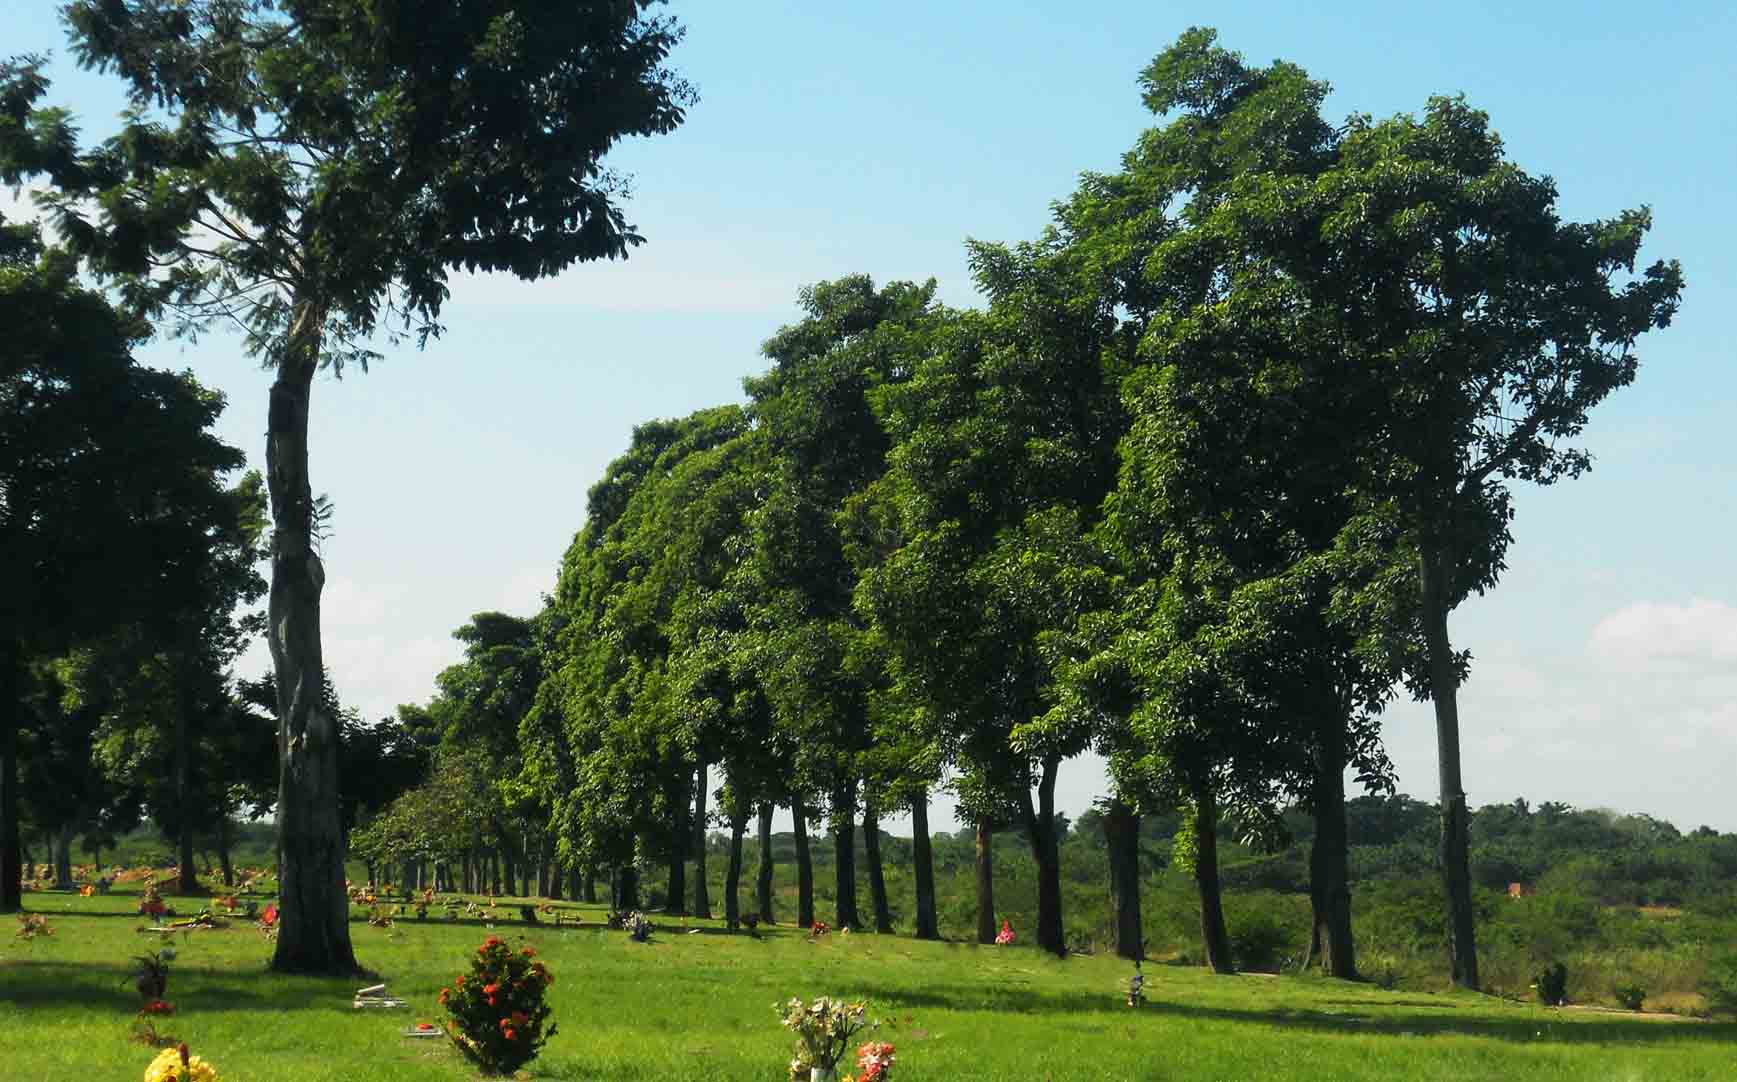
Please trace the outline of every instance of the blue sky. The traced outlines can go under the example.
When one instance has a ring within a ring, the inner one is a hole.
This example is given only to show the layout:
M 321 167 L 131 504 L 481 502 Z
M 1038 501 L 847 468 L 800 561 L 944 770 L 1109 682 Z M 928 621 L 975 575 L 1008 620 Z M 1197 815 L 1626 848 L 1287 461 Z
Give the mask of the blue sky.
M 1737 772 L 1737 577 L 1730 554 L 1737 453 L 1727 431 L 1737 395 L 1737 254 L 1737 11 L 1723 4 L 1474 4 L 904 3 L 676 3 L 689 35 L 672 62 L 699 87 L 701 101 L 675 135 L 623 145 L 610 162 L 635 176 L 629 215 L 650 241 L 625 263 L 578 268 L 552 281 L 456 279 L 444 339 L 315 387 L 313 483 L 336 503 L 325 606 L 326 655 L 346 698 L 374 717 L 431 694 L 433 673 L 459 655 L 449 632 L 479 609 L 534 610 L 583 514 L 584 494 L 639 421 L 740 399 L 740 378 L 761 368 L 758 344 L 794 315 L 799 286 L 846 273 L 939 281 L 944 300 L 974 304 L 961 241 L 1030 238 L 1083 170 L 1109 170 L 1153 118 L 1140 107 L 1136 73 L 1186 27 L 1209 24 L 1253 62 L 1288 58 L 1334 85 L 1329 114 L 1415 112 L 1431 94 L 1461 94 L 1490 113 L 1515 162 L 1558 180 L 1564 217 L 1604 217 L 1644 202 L 1656 218 L 1643 258 L 1680 258 L 1689 284 L 1677 323 L 1641 343 L 1642 375 L 1597 412 L 1587 439 L 1598 464 L 1583 480 L 1518 495 L 1517 544 L 1500 587 L 1454 613 L 1451 632 L 1476 658 L 1462 701 L 1466 783 L 1474 805 L 1523 796 L 1652 813 L 1679 823 L 1737 829 L 1737 806 L 1724 791 Z M 223 432 L 259 460 L 268 380 L 225 336 L 148 346 L 150 363 L 190 369 L 231 396 Z M 53 100 L 71 105 L 98 135 L 121 105 L 112 82 L 69 65 L 53 4 L 16 1 L 0 9 L 0 52 L 55 51 Z M 1434 741 L 1428 706 L 1399 703 L 1388 717 L 1388 741 L 1406 792 L 1435 798 Z M 1102 789 L 1098 767 L 1082 761 L 1063 774 L 1062 806 L 1077 812 Z

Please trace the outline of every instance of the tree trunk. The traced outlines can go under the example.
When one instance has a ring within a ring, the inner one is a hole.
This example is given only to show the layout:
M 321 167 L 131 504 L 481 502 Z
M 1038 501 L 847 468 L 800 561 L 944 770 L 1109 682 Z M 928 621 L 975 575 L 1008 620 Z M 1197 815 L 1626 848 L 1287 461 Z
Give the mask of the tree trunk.
M 611 878 L 612 910 L 623 913 L 640 909 L 638 869 L 630 864 L 616 868 Z
M 1235 970 L 1223 913 L 1217 849 L 1217 810 L 1215 794 L 1204 786 L 1195 788 L 1195 826 L 1196 848 L 1194 873 L 1200 904 L 1202 939 L 1207 963 L 1217 974 L 1231 974 Z
M 1357 979 L 1351 913 L 1344 777 L 1345 763 L 1343 718 L 1332 716 L 1323 720 L 1314 751 L 1315 776 L 1311 790 L 1315 831 L 1310 854 L 1310 887 L 1313 923 L 1311 950 L 1321 950 L 1329 976 L 1350 980 Z
M 233 888 L 235 884 L 231 849 L 233 841 L 233 824 L 226 814 L 218 825 L 217 845 L 224 884 L 226 888 Z M 98 873 L 100 877 L 100 861 L 98 861 Z
M 311 388 L 318 361 L 325 312 L 322 306 L 297 298 L 270 396 L 266 453 L 268 486 L 273 521 L 268 638 L 278 692 L 280 774 L 277 812 L 280 883 L 279 919 L 272 968 L 280 972 L 350 975 L 359 969 L 350 940 L 344 878 L 345 841 L 340 815 L 336 720 L 324 710 L 324 672 L 320 631 L 320 598 L 326 574 L 314 547 L 315 511 L 308 466 L 308 429 Z
M 980 817 L 976 823 L 975 848 L 975 877 L 977 920 L 977 941 L 981 944 L 993 944 L 997 933 L 994 905 L 993 847 L 994 827 L 989 819 Z
M 807 832 L 807 811 L 805 803 L 801 796 L 797 794 L 792 800 L 795 852 L 797 864 L 798 882 L 799 927 L 806 929 L 812 927 L 815 921 L 812 863 Z
M 1457 986 L 1476 990 L 1479 985 L 1469 862 L 1469 817 L 1461 773 L 1459 725 L 1457 706 L 1457 673 L 1447 629 L 1449 588 L 1446 569 L 1453 565 L 1445 545 L 1424 544 L 1419 562 L 1422 615 L 1437 733 L 1440 799 L 1442 823 L 1439 858 L 1447 902 L 1451 979 Z
M 17 725 L 22 712 L 22 651 L 14 638 L 0 639 L 0 914 L 20 911 L 22 904 L 22 847 L 20 834 L 19 767 L 17 748 Z
M 504 883 L 506 895 L 511 896 L 516 893 L 518 868 L 514 852 L 504 838 L 501 847 L 501 859 L 503 867 L 502 876 Z
M 836 793 L 833 826 L 835 849 L 835 928 L 857 928 L 860 923 L 857 901 L 855 846 L 854 797 L 853 786 Z
M 191 813 L 192 797 L 191 771 L 192 765 L 192 712 L 194 708 L 193 679 L 190 651 L 184 645 L 175 668 L 177 706 L 173 734 L 174 775 L 177 807 L 177 841 L 178 873 L 176 893 L 190 897 L 198 892 L 197 874 L 194 865 L 194 818 Z
M 694 916 L 708 918 L 712 916 L 709 903 L 707 875 L 707 794 L 709 787 L 708 764 L 702 759 L 698 766 L 693 829 L 694 833 L 695 883 L 694 892 Z
M 743 860 L 743 840 L 747 823 L 747 811 L 745 805 L 731 810 L 731 843 L 725 888 L 725 918 L 727 927 L 733 931 L 740 925 L 740 910 L 739 891 Z
M 759 920 L 767 925 L 775 924 L 773 896 L 774 862 L 772 825 L 774 806 L 770 802 L 761 804 L 758 813 L 759 865 L 756 878 L 756 904 Z
M 682 786 L 670 785 L 668 793 L 670 806 L 675 810 L 675 822 L 671 824 L 670 849 L 667 858 L 667 879 L 664 911 L 666 915 L 683 915 L 686 911 L 686 870 L 687 850 L 691 843 L 691 824 L 686 820 L 691 807 L 691 775 L 684 774 Z
M 594 869 L 588 866 L 585 870 L 582 879 L 580 900 L 589 904 L 596 904 L 597 900 L 596 889 L 596 878 Z
M 915 887 L 915 923 L 914 934 L 917 939 L 939 940 L 931 840 L 927 816 L 927 791 L 916 794 L 911 803 L 913 838 L 913 875 Z
M 1117 956 L 1136 961 L 1144 959 L 1144 941 L 1141 914 L 1141 880 L 1139 864 L 1139 817 L 1127 803 L 1118 799 L 1111 802 L 1102 819 L 1110 866 L 1112 900 L 1115 913 L 1114 939 Z
M 1067 954 L 1063 922 L 1058 838 L 1056 829 L 1054 792 L 1060 761 L 1057 757 L 1045 758 L 1038 786 L 1038 803 L 1034 810 L 1029 790 L 1022 793 L 1021 807 L 1029 842 L 1037 869 L 1038 902 L 1037 941 L 1040 948 L 1062 957 Z
M 863 818 L 863 830 L 872 906 L 877 934 L 890 934 L 894 931 L 884 877 L 878 817 L 872 805 L 865 803 Z
M 56 889 L 70 891 L 75 887 L 72 872 L 72 854 L 74 829 L 70 822 L 60 827 L 59 840 L 56 856 L 55 869 Z

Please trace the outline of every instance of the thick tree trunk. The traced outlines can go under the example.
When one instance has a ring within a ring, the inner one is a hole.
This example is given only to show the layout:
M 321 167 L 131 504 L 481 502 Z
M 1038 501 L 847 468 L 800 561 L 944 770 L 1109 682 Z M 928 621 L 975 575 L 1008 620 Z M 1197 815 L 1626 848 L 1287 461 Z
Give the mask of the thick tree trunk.
M 1439 858 L 1447 902 L 1451 980 L 1460 987 L 1477 990 L 1479 982 L 1469 861 L 1469 815 L 1462 781 L 1457 693 L 1458 679 L 1447 628 L 1449 593 L 1447 569 L 1453 565 L 1445 546 L 1424 545 L 1419 562 L 1422 615 L 1437 733 L 1440 800 L 1442 824 Z
M 227 815 L 219 822 L 217 841 L 219 858 L 225 887 L 233 888 L 235 884 L 231 850 L 233 839 L 232 834 L 233 826 Z M 99 859 L 97 863 L 99 876 L 101 868 Z
M 1059 758 L 1052 757 L 1045 760 L 1039 780 L 1037 805 L 1034 809 L 1029 790 L 1022 794 L 1021 806 L 1029 842 L 1037 868 L 1038 910 L 1036 938 L 1039 947 L 1058 956 L 1066 956 L 1060 877 L 1059 840 L 1056 827 L 1054 791 L 1060 762 Z
M 1209 788 L 1199 787 L 1195 789 L 1195 827 L 1196 849 L 1194 873 L 1200 905 L 1202 941 L 1207 963 L 1216 973 L 1225 974 L 1235 973 L 1235 969 L 1224 919 L 1217 847 L 1217 809 L 1215 796 Z
M 792 801 L 795 852 L 797 864 L 798 884 L 799 928 L 811 928 L 815 922 L 812 862 L 807 831 L 807 808 L 801 796 L 797 794 Z
M 623 866 L 617 868 L 612 878 L 612 910 L 619 912 L 629 912 L 640 908 L 638 873 L 634 866 Z
M 517 867 L 514 854 L 507 843 L 503 840 L 500 857 L 502 864 L 502 877 L 506 895 L 511 896 L 515 894 L 516 890 Z
M 917 793 L 911 802 L 913 839 L 913 873 L 915 893 L 915 921 L 914 934 L 917 939 L 939 940 L 931 839 L 927 815 L 927 792 Z
M 993 844 L 994 826 L 988 818 L 979 818 L 976 823 L 975 844 L 975 885 L 977 920 L 977 941 L 981 944 L 993 944 L 997 933 L 994 905 Z
M 694 842 L 695 876 L 694 899 L 694 916 L 708 918 L 712 916 L 709 903 L 707 861 L 707 797 L 709 786 L 708 764 L 702 759 L 699 764 L 695 791 Z
M 733 931 L 740 925 L 740 908 L 739 891 L 743 860 L 743 841 L 747 824 L 747 812 L 744 806 L 731 811 L 731 845 L 725 887 L 725 918 L 727 927 Z
M 1329 975 L 1353 981 L 1357 976 L 1351 914 L 1344 779 L 1345 761 L 1343 719 L 1331 716 L 1322 723 L 1314 752 L 1315 777 L 1311 788 L 1315 831 L 1310 854 L 1311 881 L 1310 886 L 1313 921 L 1311 952 L 1320 949 Z
M 773 822 L 774 806 L 769 802 L 761 805 L 758 811 L 759 864 L 756 877 L 756 904 L 758 919 L 763 923 L 770 925 L 775 923 L 773 895 L 774 865 L 773 838 Z
M 309 404 L 321 343 L 324 308 L 298 298 L 270 396 L 266 456 L 273 529 L 268 638 L 278 692 L 280 776 L 277 811 L 280 882 L 279 921 L 272 968 L 283 973 L 352 974 L 358 969 L 350 939 L 344 879 L 345 840 L 340 817 L 336 719 L 324 710 L 320 599 L 326 574 L 314 547 L 314 503 L 308 465 Z
M 834 794 L 834 810 L 832 823 L 835 848 L 835 928 L 857 928 L 860 924 L 857 900 L 855 837 L 855 794 L 853 785 L 844 788 Z
M 61 827 L 59 833 L 59 844 L 57 848 L 55 867 L 55 879 L 56 889 L 69 891 L 74 888 L 72 869 L 72 854 L 74 829 L 70 822 Z
M 584 871 L 581 886 L 580 900 L 589 904 L 596 904 L 597 900 L 596 887 L 596 878 L 594 869 L 588 866 Z
M 686 914 L 686 862 L 692 839 L 688 815 L 692 807 L 691 775 L 684 774 L 683 783 L 679 787 L 672 783 L 668 791 L 669 803 L 674 811 L 675 822 L 671 824 L 670 849 L 667 859 L 667 874 L 664 911 L 666 915 L 676 916 Z
M 1132 960 L 1144 960 L 1144 942 L 1141 914 L 1141 880 L 1139 864 L 1139 817 L 1128 804 L 1119 799 L 1111 802 L 1102 819 L 1110 866 L 1112 900 L 1115 914 L 1114 941 L 1118 956 Z
M 17 748 L 17 725 L 22 712 L 22 651 L 13 638 L 0 639 L 0 914 L 20 911 L 22 903 L 23 854 L 20 833 L 19 766 Z
M 863 823 L 864 839 L 872 906 L 877 933 L 890 934 L 894 931 L 884 876 L 878 818 L 872 804 L 865 804 Z

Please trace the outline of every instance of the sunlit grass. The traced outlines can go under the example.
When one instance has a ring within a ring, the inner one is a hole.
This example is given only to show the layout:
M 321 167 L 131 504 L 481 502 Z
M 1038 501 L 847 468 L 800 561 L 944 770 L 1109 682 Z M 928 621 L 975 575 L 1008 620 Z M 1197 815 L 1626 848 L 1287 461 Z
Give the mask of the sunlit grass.
M 793 995 L 868 998 L 882 1038 L 898 1046 L 899 1079 L 1452 1079 L 1727 1079 L 1737 1058 L 1737 1026 L 1539 1008 L 1469 994 L 1431 995 L 1323 980 L 1252 976 L 1220 978 L 1193 969 L 1149 966 L 1147 1006 L 1132 1011 L 1121 1002 L 1128 964 L 1106 956 L 1051 959 L 1031 949 L 921 943 L 902 937 L 830 934 L 816 941 L 787 927 L 754 937 L 725 934 L 714 921 L 664 921 L 649 945 L 604 929 L 602 908 L 557 903 L 586 922 L 578 928 L 523 924 L 517 903 L 501 903 L 492 932 L 483 921 L 447 922 L 443 910 L 384 929 L 353 923 L 357 955 L 411 1006 L 389 1011 L 351 1009 L 356 981 L 276 977 L 264 969 L 271 945 L 250 925 L 178 934 L 168 997 L 179 1011 L 160 1026 L 218 1065 L 226 1081 L 472 1078 L 474 1072 L 442 1041 L 400 1037 L 408 1025 L 441 1017 L 434 997 L 488 933 L 533 944 L 558 978 L 550 992 L 559 1031 L 529 1071 L 533 1077 L 584 1079 L 782 1079 L 790 1045 L 772 1006 Z M 127 1039 L 138 998 L 126 976 L 128 958 L 160 945 L 161 936 L 139 933 L 133 894 L 91 898 L 35 892 L 26 906 L 49 916 L 55 934 L 29 942 L 14 940 L 9 919 L 0 951 L 0 1047 L 9 1077 L 23 1079 L 137 1079 L 153 1052 Z

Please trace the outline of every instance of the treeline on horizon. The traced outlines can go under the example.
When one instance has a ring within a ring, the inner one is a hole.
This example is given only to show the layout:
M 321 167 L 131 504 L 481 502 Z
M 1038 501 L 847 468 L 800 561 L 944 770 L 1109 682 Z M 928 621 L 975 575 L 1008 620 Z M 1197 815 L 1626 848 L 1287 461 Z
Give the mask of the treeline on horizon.
M 234 613 L 261 593 L 261 486 L 221 492 L 228 564 L 202 564 L 149 599 L 184 619 L 105 615 L 128 630 L 96 639 L 73 625 L 16 648 L 25 750 L 0 749 L 46 784 L 22 803 L 65 867 L 75 831 L 122 829 L 146 810 L 176 837 L 188 889 L 194 832 L 276 804 L 280 851 L 318 898 L 342 881 L 341 853 L 459 887 L 534 879 L 541 893 L 607 894 L 623 910 L 660 895 L 664 911 L 740 918 L 754 849 L 753 912 L 774 909 L 774 810 L 791 809 L 796 921 L 892 931 L 896 904 L 922 939 L 960 921 L 952 840 L 930 836 L 928 801 L 944 788 L 972 824 L 969 917 L 979 941 L 992 940 L 1011 876 L 1030 875 L 1029 941 L 1064 955 L 1108 891 L 1107 945 L 1138 959 L 1188 893 L 1198 961 L 1230 973 L 1265 918 L 1225 895 L 1245 867 L 1282 869 L 1286 897 L 1305 901 L 1308 954 L 1336 977 L 1360 976 L 1354 931 L 1352 809 L 1395 791 L 1380 720 L 1396 694 L 1435 704 L 1443 799 L 1426 849 L 1410 834 L 1387 848 L 1438 880 L 1430 900 L 1406 903 L 1440 936 L 1451 982 L 1478 988 L 1484 868 L 1460 772 L 1457 691 L 1473 660 L 1451 644 L 1448 613 L 1498 583 L 1511 537 L 1513 484 L 1569 481 L 1591 466 L 1575 443 L 1596 404 L 1637 376 L 1639 337 L 1670 322 L 1683 287 L 1675 262 L 1637 263 L 1650 218 L 1644 207 L 1586 223 L 1560 219 L 1553 182 L 1510 163 L 1488 117 L 1459 98 L 1431 98 L 1418 115 L 1323 117 L 1327 85 L 1286 61 L 1255 68 L 1196 28 L 1140 73 L 1145 104 L 1159 118 L 1110 174 L 1086 174 L 1033 242 L 968 246 L 984 310 L 943 306 L 934 285 L 850 276 L 804 289 L 801 319 L 769 337 L 745 402 L 643 423 L 586 496 L 582 522 L 538 614 L 479 613 L 456 631 L 465 659 L 439 674 L 434 698 L 367 726 L 318 672 L 317 582 L 294 574 L 275 666 L 294 680 L 231 684 L 226 670 L 249 626 Z M 317 972 L 354 963 L 337 904 L 289 909 L 277 950 L 281 967 Z M 1071 831 L 1054 798 L 1061 765 L 1090 750 L 1110 766 L 1094 831 Z M 271 558 L 310 568 L 331 507 L 308 492 L 276 529 Z M 890 876 L 881 818 L 910 814 L 909 879 Z M 44 260 L 38 236 L 9 227 L 17 273 Z M 831 839 L 831 885 L 817 882 L 813 834 Z M 110 337 L 125 344 L 144 332 L 113 315 Z M 1144 846 L 1164 831 L 1162 877 Z

